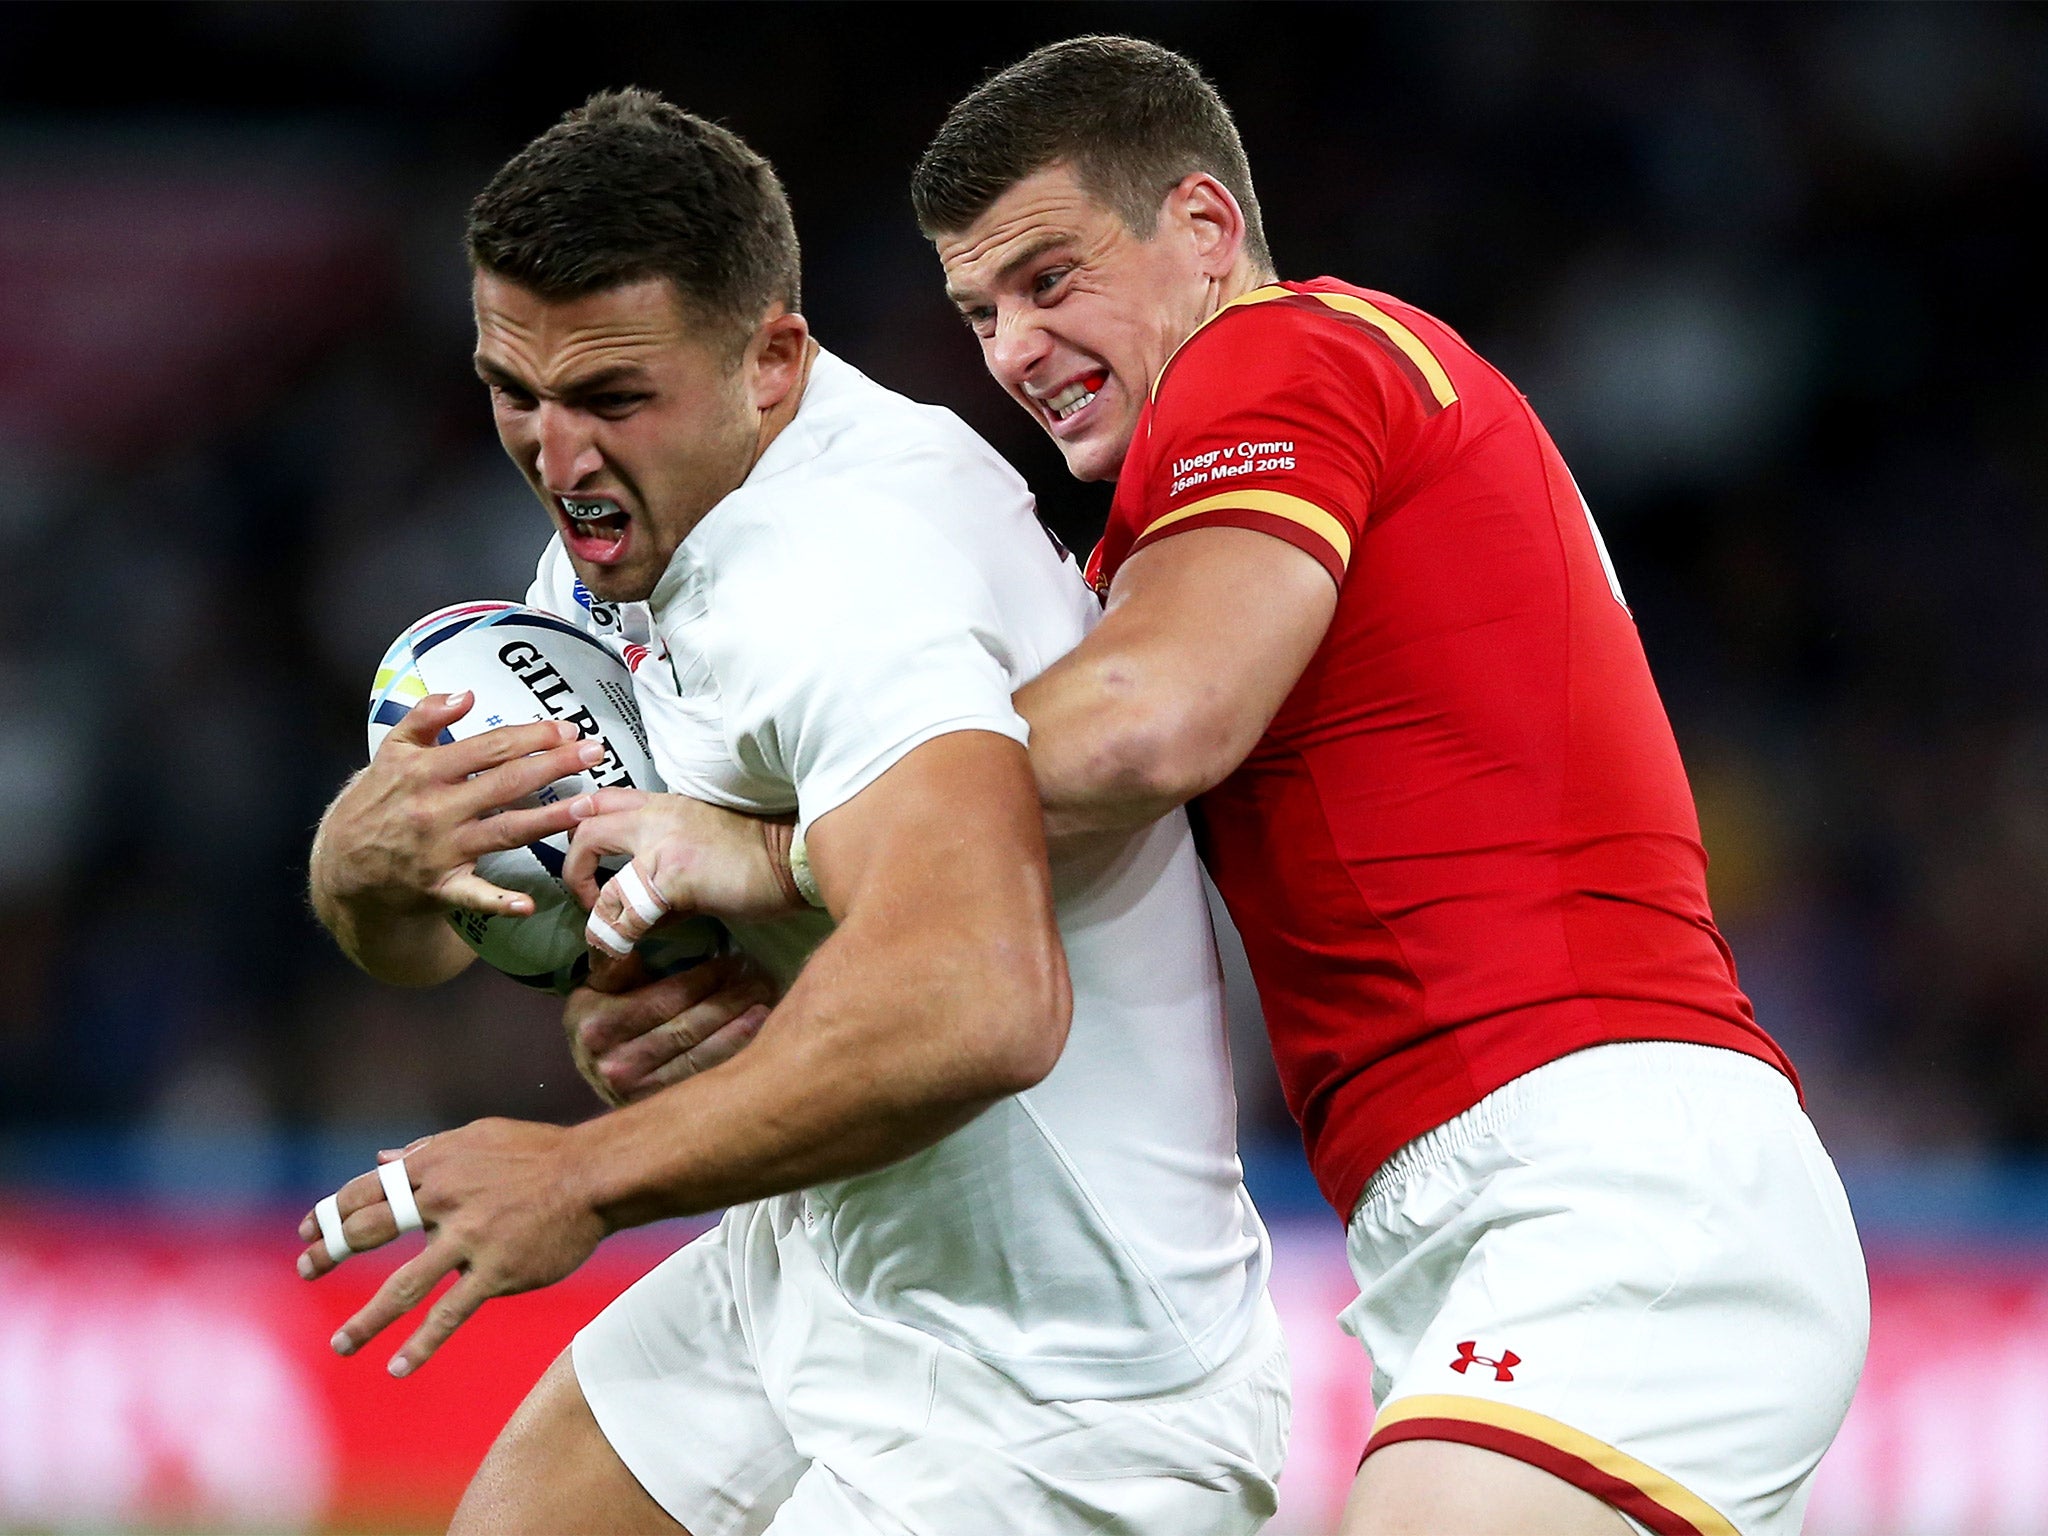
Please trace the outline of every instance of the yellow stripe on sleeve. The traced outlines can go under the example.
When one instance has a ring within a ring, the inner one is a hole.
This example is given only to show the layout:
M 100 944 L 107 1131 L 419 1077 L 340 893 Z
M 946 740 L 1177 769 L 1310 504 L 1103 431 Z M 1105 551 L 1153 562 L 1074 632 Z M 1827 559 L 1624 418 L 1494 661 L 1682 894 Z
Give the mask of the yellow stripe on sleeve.
M 1347 567 L 1352 547 L 1350 535 L 1339 519 L 1309 501 L 1281 492 L 1263 489 L 1247 489 L 1218 493 L 1164 515 L 1145 528 L 1134 542 L 1139 542 L 1172 525 L 1203 513 L 1225 509 L 1240 509 L 1277 516 L 1306 528 L 1327 542 L 1337 553 L 1340 565 Z
M 1741 1536 L 1735 1527 L 1710 1505 L 1666 1475 L 1595 1438 L 1541 1414 L 1485 1399 L 1448 1394 L 1430 1394 L 1400 1398 L 1386 1407 L 1374 1424 L 1375 1434 L 1395 1424 L 1418 1418 L 1456 1419 L 1489 1426 L 1537 1440 L 1639 1490 L 1646 1497 L 1685 1520 L 1707 1536 Z
M 1457 393 L 1447 373 L 1424 342 L 1403 324 L 1367 301 L 1345 294 L 1314 292 L 1309 295 L 1329 307 L 1358 317 L 1380 330 L 1402 351 L 1423 375 L 1440 407 L 1447 407 L 1457 400 Z

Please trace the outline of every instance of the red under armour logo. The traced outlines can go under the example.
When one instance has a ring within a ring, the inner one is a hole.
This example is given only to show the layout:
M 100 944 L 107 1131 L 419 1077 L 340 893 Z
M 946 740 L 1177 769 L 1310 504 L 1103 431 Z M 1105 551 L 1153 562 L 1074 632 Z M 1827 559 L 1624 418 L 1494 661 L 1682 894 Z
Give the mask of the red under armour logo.
M 1511 1350 L 1505 1350 L 1497 1359 L 1476 1355 L 1476 1341 L 1467 1340 L 1457 1344 L 1458 1357 L 1450 1363 L 1452 1369 L 1464 1375 L 1474 1364 L 1494 1368 L 1496 1382 L 1506 1382 L 1514 1380 L 1512 1368 L 1522 1363 L 1521 1358 Z

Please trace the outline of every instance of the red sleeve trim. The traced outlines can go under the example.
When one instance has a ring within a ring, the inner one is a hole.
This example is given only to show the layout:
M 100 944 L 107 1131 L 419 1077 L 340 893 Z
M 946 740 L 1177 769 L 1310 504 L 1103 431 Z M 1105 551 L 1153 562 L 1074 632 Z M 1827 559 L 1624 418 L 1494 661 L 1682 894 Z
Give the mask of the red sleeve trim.
M 1346 569 L 1326 540 L 1298 524 L 1273 515 L 1244 509 L 1219 509 L 1173 524 L 1141 538 L 1133 544 L 1125 559 L 1162 539 L 1184 532 L 1209 527 L 1238 527 L 1270 535 L 1299 549 L 1321 564 L 1334 583 L 1341 587 Z
M 1351 535 L 1339 519 L 1310 501 L 1282 492 L 1248 487 L 1211 496 L 1158 517 L 1138 534 L 1125 558 L 1162 537 L 1200 527 L 1231 526 L 1247 528 L 1277 537 L 1319 560 L 1336 584 L 1342 585 L 1352 546 Z

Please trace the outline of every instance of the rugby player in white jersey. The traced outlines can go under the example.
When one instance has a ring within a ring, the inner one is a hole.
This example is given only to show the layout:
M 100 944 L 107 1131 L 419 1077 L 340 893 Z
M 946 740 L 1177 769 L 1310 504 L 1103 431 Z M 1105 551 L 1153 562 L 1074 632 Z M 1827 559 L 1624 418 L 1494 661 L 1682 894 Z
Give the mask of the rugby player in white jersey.
M 486 1459 L 455 1520 L 460 1531 L 1076 1533 L 1252 1531 L 1272 1510 L 1287 1421 L 1286 1357 L 1264 1289 L 1268 1245 L 1240 1182 L 1216 962 L 1185 820 L 1073 845 L 1050 870 L 1013 692 L 1080 640 L 1097 611 L 1076 570 L 1045 536 L 1016 474 L 952 415 L 890 394 L 811 341 L 798 311 L 796 239 L 773 171 L 733 136 L 641 91 L 595 97 L 507 163 L 471 210 L 478 354 L 503 442 L 556 522 L 531 600 L 644 650 L 634 682 L 669 795 L 613 792 L 586 803 L 570 867 L 587 871 L 599 847 L 629 853 L 657 901 L 726 916 L 788 986 L 746 1050 L 576 1128 L 483 1120 L 408 1148 L 406 1171 L 430 1235 L 335 1341 L 350 1354 L 459 1273 L 390 1366 L 406 1375 L 487 1298 L 561 1279 L 617 1227 L 729 1206 L 723 1221 L 619 1298 L 546 1374 Z M 371 974 L 414 986 L 445 979 L 471 958 L 442 919 L 448 905 L 521 911 L 470 867 L 493 839 L 531 837 L 556 811 L 489 813 L 560 773 L 575 750 L 537 726 L 434 746 L 466 700 L 424 702 L 324 818 L 312 865 L 316 909 Z M 764 815 L 762 836 L 786 840 L 792 812 L 830 915 L 760 923 L 680 854 L 702 802 Z M 398 1224 L 377 1175 L 339 1192 L 350 1247 L 389 1242 Z M 309 1216 L 302 1273 L 331 1267 Z

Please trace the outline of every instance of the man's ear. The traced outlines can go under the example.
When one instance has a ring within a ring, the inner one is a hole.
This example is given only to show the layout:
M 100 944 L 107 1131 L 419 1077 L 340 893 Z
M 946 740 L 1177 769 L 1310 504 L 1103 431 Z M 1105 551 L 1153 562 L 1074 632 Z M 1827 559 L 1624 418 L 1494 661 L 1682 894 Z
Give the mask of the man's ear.
M 768 412 L 784 402 L 802 380 L 809 339 L 807 321 L 800 315 L 779 308 L 761 323 L 747 344 L 744 367 L 751 403 L 757 411 Z
M 1202 171 L 1189 174 L 1168 193 L 1162 215 L 1191 241 L 1200 270 L 1208 277 L 1226 277 L 1236 265 L 1243 249 L 1246 225 L 1243 213 L 1233 194 L 1214 177 Z

